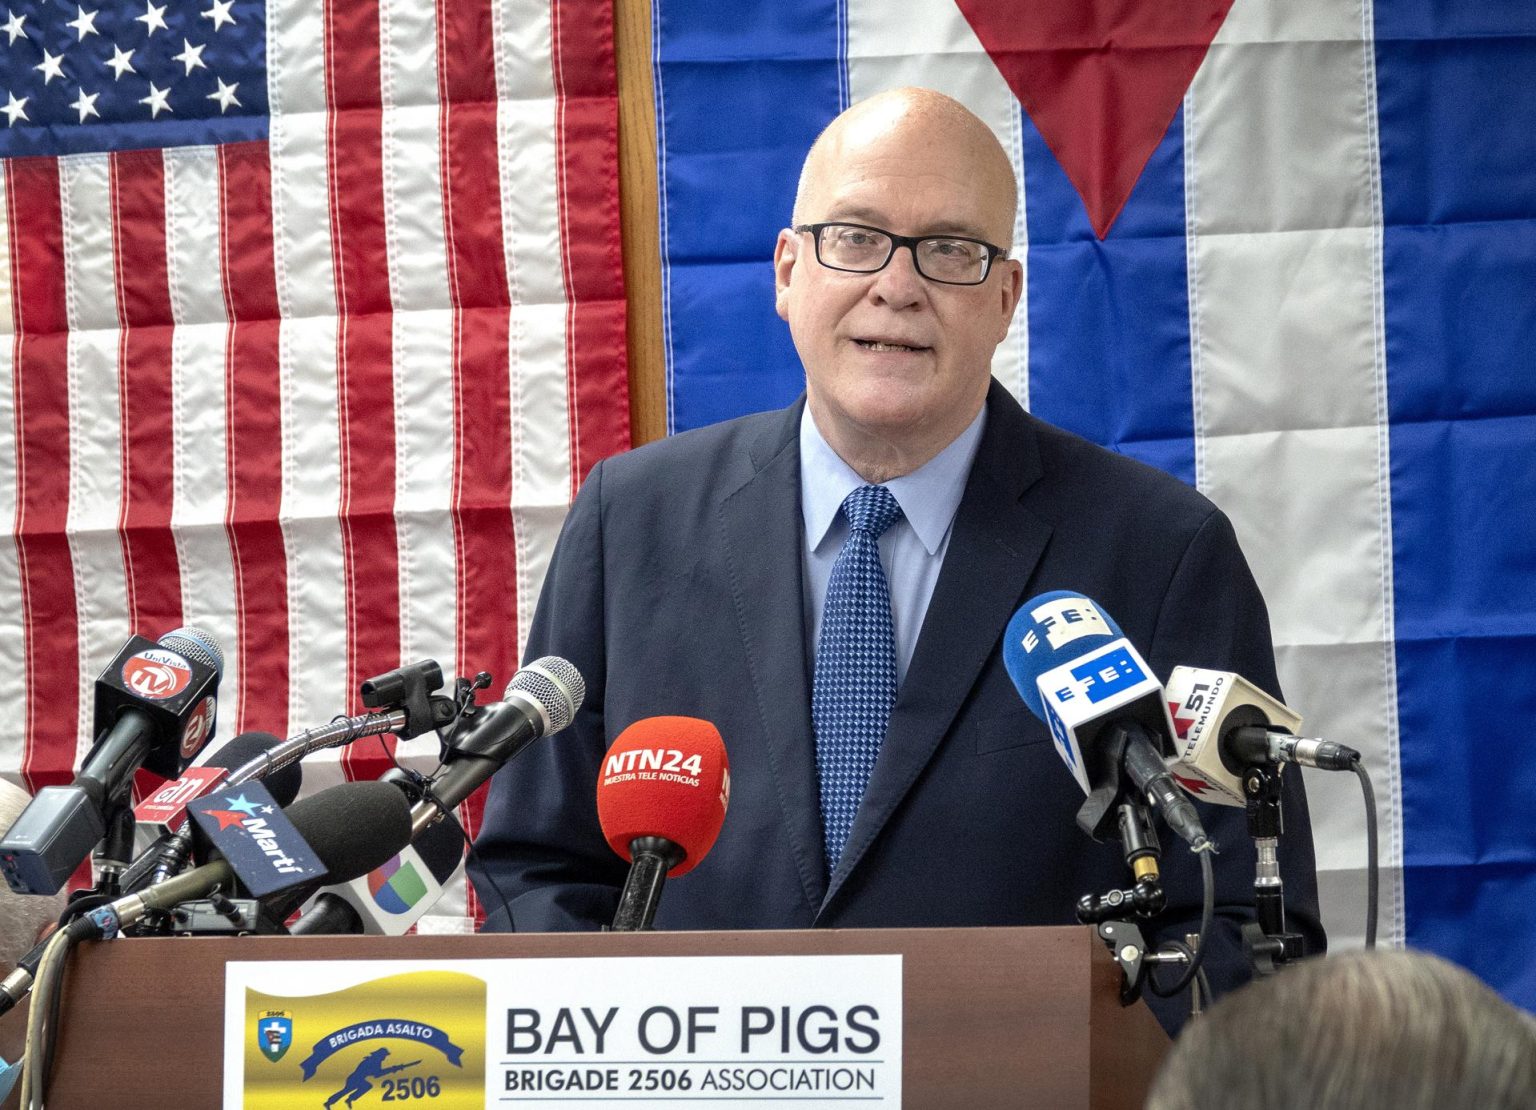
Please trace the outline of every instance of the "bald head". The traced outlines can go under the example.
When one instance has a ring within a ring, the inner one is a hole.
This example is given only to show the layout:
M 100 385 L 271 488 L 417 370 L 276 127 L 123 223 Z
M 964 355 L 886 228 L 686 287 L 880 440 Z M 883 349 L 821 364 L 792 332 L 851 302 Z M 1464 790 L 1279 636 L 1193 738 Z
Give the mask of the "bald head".
M 864 100 L 835 119 L 813 145 L 802 172 L 791 228 L 781 229 L 775 247 L 775 308 L 787 322 L 806 374 L 807 410 L 829 446 L 867 482 L 878 483 L 914 471 L 932 459 L 973 421 L 986 399 L 994 350 L 1005 337 L 1024 288 L 1022 266 L 1005 253 L 1012 246 L 1017 188 L 1009 159 L 990 129 L 959 102 L 930 90 L 905 87 Z M 880 247 L 882 233 L 895 237 L 885 258 L 853 258 L 876 267 L 845 266 L 844 245 Z M 977 256 L 985 247 L 985 262 L 964 273 L 952 268 L 933 277 L 923 265 Z M 822 261 L 822 244 L 829 235 L 836 248 L 831 261 Z
M 824 219 L 829 181 L 852 160 L 885 150 L 898 162 L 912 151 L 939 152 L 971 174 L 985 211 L 986 239 L 1010 248 L 1017 203 L 1017 184 L 1009 157 L 988 125 L 957 100 L 931 89 L 908 87 L 881 92 L 849 107 L 826 127 L 809 150 L 798 183 L 792 220 L 796 224 Z

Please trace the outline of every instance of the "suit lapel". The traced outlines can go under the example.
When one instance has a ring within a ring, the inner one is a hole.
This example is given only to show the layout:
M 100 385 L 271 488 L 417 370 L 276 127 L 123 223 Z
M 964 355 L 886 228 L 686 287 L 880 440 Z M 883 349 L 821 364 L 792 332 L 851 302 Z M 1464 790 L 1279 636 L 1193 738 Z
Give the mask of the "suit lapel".
M 829 905 L 934 754 L 998 642 L 1044 550 L 1051 526 L 1020 506 L 1021 495 L 1042 473 L 1034 431 L 1016 402 L 995 380 L 989 389 L 987 425 L 958 510 L 942 568 L 878 758 L 836 873 L 832 875 L 822 909 Z
M 803 400 L 785 411 L 782 422 L 769 423 L 749 450 L 751 470 L 739 484 L 733 484 L 719 503 L 719 519 L 734 605 L 782 815 L 809 907 L 820 906 L 826 887 L 826 868 L 820 816 L 803 608 L 798 432 Z

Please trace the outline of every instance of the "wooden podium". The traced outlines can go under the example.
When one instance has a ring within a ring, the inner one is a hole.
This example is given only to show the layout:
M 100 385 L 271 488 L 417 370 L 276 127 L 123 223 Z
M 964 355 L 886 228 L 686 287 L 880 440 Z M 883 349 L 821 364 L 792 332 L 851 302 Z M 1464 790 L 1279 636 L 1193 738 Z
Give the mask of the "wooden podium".
M 903 958 L 903 1103 L 914 1108 L 1038 1107 L 1053 1110 L 1138 1110 L 1169 1041 L 1144 1004 L 1122 1009 L 1118 1000 L 1119 973 L 1103 944 L 1085 927 L 612 934 L 549 934 L 398 937 L 266 937 L 131 939 L 80 946 L 67 974 L 55 1070 L 48 1089 L 48 1107 L 214 1108 L 221 1105 L 224 965 L 232 960 L 422 959 L 619 956 L 642 960 L 650 956 L 900 954 Z M 5 1019 L 7 1027 L 25 1016 L 20 1007 Z

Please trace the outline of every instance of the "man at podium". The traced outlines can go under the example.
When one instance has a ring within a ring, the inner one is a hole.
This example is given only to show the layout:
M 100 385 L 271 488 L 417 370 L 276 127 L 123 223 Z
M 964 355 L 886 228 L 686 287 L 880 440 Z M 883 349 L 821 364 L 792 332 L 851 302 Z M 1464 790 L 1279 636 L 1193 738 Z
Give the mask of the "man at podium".
M 705 718 L 720 728 L 731 759 L 732 803 L 717 844 L 695 870 L 665 889 L 656 929 L 1034 925 L 1071 923 L 1079 896 L 1132 885 L 1118 845 L 1093 843 L 1073 821 L 1083 796 L 1003 668 L 1001 634 L 1020 603 L 1046 590 L 1073 590 L 1098 600 L 1162 678 L 1178 664 L 1229 670 L 1278 693 L 1266 609 L 1225 515 L 1183 482 L 1032 418 L 989 373 L 1023 290 L 1023 267 L 1010 256 L 1018 191 L 1007 156 L 987 126 L 957 102 L 930 90 L 902 89 L 862 101 L 834 120 L 807 155 L 790 223 L 775 243 L 776 302 L 805 369 L 806 392 L 792 407 L 685 433 L 598 464 L 568 517 L 531 630 L 528 658 L 556 653 L 579 667 L 590 693 L 570 730 L 533 748 L 494 778 L 472 875 L 493 930 L 597 929 L 612 920 L 627 866 L 608 849 L 595 818 L 594 791 L 605 746 L 633 721 L 664 713 Z M 1201 809 L 1215 842 L 1218 919 L 1205 964 L 1218 993 L 1248 976 L 1237 924 L 1251 917 L 1254 856 L 1239 810 Z M 1308 814 L 1299 775 L 1287 776 L 1282 864 L 1293 928 L 1322 950 Z M 1198 866 L 1166 833 L 1163 871 L 1169 906 L 1155 933 L 1180 938 L 1196 929 L 1201 895 Z

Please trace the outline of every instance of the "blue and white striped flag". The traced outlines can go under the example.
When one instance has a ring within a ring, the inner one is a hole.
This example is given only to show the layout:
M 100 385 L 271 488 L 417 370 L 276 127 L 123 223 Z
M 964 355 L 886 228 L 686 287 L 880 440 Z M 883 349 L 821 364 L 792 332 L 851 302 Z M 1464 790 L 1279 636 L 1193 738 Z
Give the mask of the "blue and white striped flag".
M 1148 0 L 741 0 L 657 0 L 655 47 L 669 415 L 674 431 L 789 402 L 804 383 L 786 328 L 773 312 L 771 247 L 789 215 L 799 164 L 812 138 L 844 105 L 886 88 L 919 83 L 956 95 L 990 123 L 1013 159 L 1023 194 L 1015 241 L 1028 289 L 993 371 L 1035 414 L 1195 483 L 1232 517 L 1271 608 L 1282 684 L 1311 731 L 1364 750 L 1382 815 L 1382 938 L 1432 949 L 1472 969 L 1518 1004 L 1536 1008 L 1536 965 L 1526 954 L 1536 893 L 1536 769 L 1523 738 L 1536 713 L 1536 94 L 1536 7 L 1504 0 L 1445 5 L 1419 0 L 1211 0 L 1183 6 Z M 1336 946 L 1358 943 L 1364 921 L 1364 817 L 1354 777 L 1308 774 L 1324 916 Z

